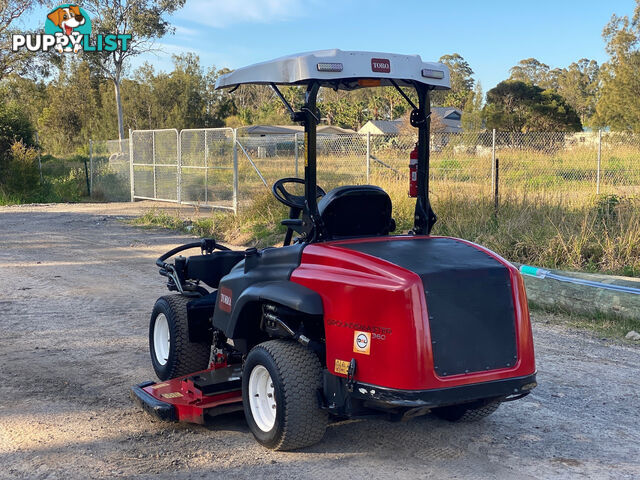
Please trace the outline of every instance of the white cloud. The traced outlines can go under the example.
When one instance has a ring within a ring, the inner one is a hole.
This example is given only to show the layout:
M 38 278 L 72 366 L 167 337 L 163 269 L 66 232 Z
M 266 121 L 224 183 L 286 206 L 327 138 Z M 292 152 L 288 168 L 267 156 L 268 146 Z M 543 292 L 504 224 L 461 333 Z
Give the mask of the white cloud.
M 199 56 L 202 67 L 206 70 L 213 65 L 219 68 L 236 65 L 238 55 L 247 54 L 240 49 L 235 49 L 231 52 L 220 52 L 169 43 L 163 42 L 155 42 L 153 51 L 131 58 L 131 71 L 135 70 L 145 62 L 151 63 L 157 71 L 162 71 L 169 72 L 173 70 L 173 62 L 172 55 L 183 56 L 188 53 L 193 53 Z M 250 63 L 249 60 L 243 63 Z
M 168 43 L 156 42 L 154 45 L 154 49 L 151 53 L 156 56 L 162 56 L 168 54 L 174 54 L 178 55 L 192 52 L 197 53 L 195 49 L 180 45 L 172 44 Z
M 199 34 L 198 30 L 178 25 L 174 25 L 175 30 L 175 34 L 176 36 L 180 36 L 193 37 L 198 35 Z
M 303 0 L 188 0 L 183 8 L 175 16 L 183 20 L 195 22 L 212 27 L 220 28 L 242 23 L 270 23 L 290 20 L 304 15 L 304 5 Z

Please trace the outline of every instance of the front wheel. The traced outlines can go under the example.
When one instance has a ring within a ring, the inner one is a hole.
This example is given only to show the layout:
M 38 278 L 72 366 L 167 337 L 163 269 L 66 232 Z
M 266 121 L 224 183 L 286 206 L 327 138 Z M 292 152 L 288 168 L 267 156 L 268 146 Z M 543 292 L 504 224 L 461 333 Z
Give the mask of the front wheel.
M 327 423 L 327 414 L 319 405 L 318 390 L 322 387 L 321 366 L 317 356 L 311 351 L 299 344 L 282 340 L 274 340 L 265 342 L 253 348 L 248 355 L 243 369 L 242 382 L 243 403 L 246 419 L 253 434 L 259 443 L 266 447 L 276 450 L 291 450 L 311 445 L 320 441 L 324 435 Z
M 159 379 L 164 380 L 181 376 L 194 372 L 206 369 L 209 363 L 210 351 L 210 346 L 203 343 L 190 342 L 188 334 L 187 305 L 190 299 L 181 295 L 166 295 L 157 300 L 152 313 L 149 329 L 149 339 L 150 351 L 153 367 Z

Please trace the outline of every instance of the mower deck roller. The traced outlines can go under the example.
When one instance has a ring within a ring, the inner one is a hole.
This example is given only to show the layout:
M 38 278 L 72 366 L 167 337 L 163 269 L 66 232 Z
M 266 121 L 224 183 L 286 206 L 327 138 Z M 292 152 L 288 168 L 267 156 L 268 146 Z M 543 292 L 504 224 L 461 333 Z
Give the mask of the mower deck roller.
M 219 78 L 216 88 L 232 88 L 253 83 L 270 85 L 289 110 L 292 120 L 305 126 L 305 179 L 281 178 L 272 187 L 275 198 L 290 208 L 289 217 L 281 222 L 287 229 L 283 247 L 231 251 L 211 238 L 174 248 L 156 261 L 172 295 L 161 297 L 154 307 L 148 331 L 153 368 L 161 381 L 133 386 L 132 396 L 149 412 L 163 419 L 203 423 L 205 413 L 213 415 L 242 408 L 255 440 L 269 448 L 288 451 L 321 441 L 329 418 L 367 418 L 377 414 L 396 421 L 430 413 L 450 421 L 477 420 L 496 411 L 501 403 L 525 397 L 537 384 L 532 334 L 523 280 L 516 267 L 484 247 L 465 240 L 430 235 L 436 218 L 429 201 L 430 91 L 449 88 L 449 73 L 445 65 L 425 62 L 417 56 L 328 50 L 291 56 L 240 69 Z M 382 85 L 397 89 L 411 107 L 410 122 L 417 130 L 417 147 L 411 154 L 410 194 L 416 198 L 413 228 L 405 234 L 396 234 L 391 198 L 383 189 L 372 185 L 347 185 L 326 191 L 316 184 L 316 128 L 320 115 L 315 104 L 320 87 L 349 90 Z M 306 86 L 304 105 L 294 109 L 281 94 L 277 85 Z M 202 254 L 168 259 L 191 248 L 199 248 Z M 305 195 L 293 195 L 288 186 L 303 183 Z

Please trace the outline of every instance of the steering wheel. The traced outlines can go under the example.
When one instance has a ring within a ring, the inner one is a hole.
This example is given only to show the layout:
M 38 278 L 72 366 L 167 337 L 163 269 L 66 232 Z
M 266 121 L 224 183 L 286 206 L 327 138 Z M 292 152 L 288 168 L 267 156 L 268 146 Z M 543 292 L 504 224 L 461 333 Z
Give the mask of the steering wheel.
M 294 195 L 288 192 L 283 184 L 290 183 L 304 184 L 305 183 L 303 179 L 292 177 L 288 177 L 277 180 L 273 185 L 272 192 L 277 200 L 291 208 L 300 209 L 300 210 L 304 209 L 305 203 L 305 197 L 302 195 Z M 316 197 L 319 198 L 325 196 L 326 192 L 320 187 L 316 185 Z

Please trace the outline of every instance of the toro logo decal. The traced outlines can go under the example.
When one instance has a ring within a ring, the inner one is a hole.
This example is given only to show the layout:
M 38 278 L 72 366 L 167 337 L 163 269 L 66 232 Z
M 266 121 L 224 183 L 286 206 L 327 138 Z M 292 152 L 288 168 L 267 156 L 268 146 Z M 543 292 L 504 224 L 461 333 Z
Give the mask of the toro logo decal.
M 220 309 L 226 312 L 230 313 L 232 309 L 232 291 L 225 287 L 221 287 L 219 291 L 219 305 Z
M 371 338 L 371 333 L 362 331 L 354 331 L 354 343 L 353 352 L 368 355 L 370 354 Z
M 390 73 L 390 59 L 375 58 L 371 58 L 371 68 L 373 72 Z

